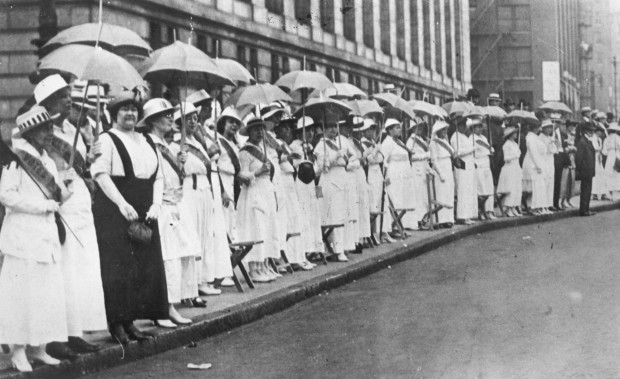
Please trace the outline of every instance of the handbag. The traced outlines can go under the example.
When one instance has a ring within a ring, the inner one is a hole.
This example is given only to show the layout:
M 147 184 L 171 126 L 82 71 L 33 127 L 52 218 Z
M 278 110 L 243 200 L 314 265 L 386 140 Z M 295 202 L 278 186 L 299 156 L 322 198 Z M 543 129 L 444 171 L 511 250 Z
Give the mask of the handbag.
M 462 158 L 458 157 L 454 157 L 453 159 L 452 157 L 452 164 L 454 167 L 454 168 L 463 170 L 466 169 L 466 164 L 464 160 Z
M 132 221 L 128 228 L 128 234 L 131 241 L 147 245 L 151 243 L 152 240 L 153 230 L 142 221 Z

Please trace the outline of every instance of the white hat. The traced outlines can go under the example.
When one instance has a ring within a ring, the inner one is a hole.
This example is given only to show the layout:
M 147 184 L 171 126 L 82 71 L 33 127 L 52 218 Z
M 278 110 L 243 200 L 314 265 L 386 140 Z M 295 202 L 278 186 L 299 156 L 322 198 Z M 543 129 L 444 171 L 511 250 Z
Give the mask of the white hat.
M 240 124 L 242 125 L 244 123 L 237 109 L 231 106 L 230 106 L 226 108 L 225 108 L 220 115 L 216 123 L 216 129 L 218 125 L 219 126 L 220 122 L 226 118 L 230 118 L 235 120 Z
M 146 102 L 143 107 L 143 118 L 136 124 L 139 126 L 143 126 L 148 119 L 154 116 L 174 111 L 174 107 L 168 100 L 161 98 L 153 98 Z
M 97 105 L 97 93 L 99 93 L 99 104 L 101 105 L 108 104 L 109 100 L 105 92 L 104 86 L 94 84 L 88 85 L 88 81 L 82 80 L 77 80 L 72 83 L 71 97 L 74 104 L 89 109 L 96 109 Z
M 440 131 L 449 127 L 449 124 L 446 122 L 442 120 L 437 120 L 439 121 L 436 121 L 432 128 L 432 134 L 435 135 Z
M 400 125 L 401 124 L 398 120 L 391 118 L 387 119 L 384 126 L 386 130 L 387 129 L 391 127 L 396 125 Z
M 609 131 L 613 131 L 620 132 L 620 127 L 618 123 L 618 122 L 614 122 L 616 121 L 610 123 L 608 128 L 606 129 Z
M 60 90 L 65 88 L 69 88 L 69 86 L 65 80 L 59 74 L 55 74 L 47 77 L 42 80 L 38 83 L 34 89 L 34 96 L 38 105 L 43 101 L 48 98 L 52 95 Z
M 238 132 L 240 135 L 244 136 L 248 136 L 249 134 L 249 128 L 257 126 L 266 127 L 266 124 L 264 120 L 256 117 L 253 113 L 251 118 L 246 118 L 246 121 L 244 125 L 242 125 Z
M 195 92 L 190 95 L 186 97 L 186 102 L 194 104 L 194 106 L 198 107 L 204 103 L 204 102 L 212 99 L 210 95 L 208 94 L 206 90 L 202 89 L 200 90 Z
M 174 121 L 176 122 L 181 119 L 182 115 L 181 110 L 181 106 L 185 117 L 186 116 L 194 113 L 198 113 L 198 111 L 194 104 L 186 102 L 182 102 L 184 103 L 181 103 L 175 107 L 176 110 L 173 117 L 174 117 Z
M 309 127 L 314 125 L 314 121 L 311 117 L 307 116 L 303 116 L 305 117 L 299 119 L 297 123 L 297 129 L 303 129 L 305 122 L 305 127 Z
M 50 122 L 59 117 L 59 115 L 50 116 L 46 109 L 43 107 L 38 105 L 34 105 L 31 109 L 24 113 L 20 115 L 16 118 L 16 122 L 17 126 L 12 130 L 12 137 L 15 138 L 21 137 L 24 133 L 37 127 L 48 122 Z
M 361 132 L 369 129 L 373 126 L 375 126 L 377 125 L 375 121 L 371 119 L 364 119 L 363 121 L 363 125 L 358 128 L 355 128 L 354 131 L 357 132 Z
M 543 121 L 542 119 L 541 126 L 542 128 L 549 127 L 549 126 L 553 127 L 554 125 L 553 121 L 550 119 L 544 119 Z

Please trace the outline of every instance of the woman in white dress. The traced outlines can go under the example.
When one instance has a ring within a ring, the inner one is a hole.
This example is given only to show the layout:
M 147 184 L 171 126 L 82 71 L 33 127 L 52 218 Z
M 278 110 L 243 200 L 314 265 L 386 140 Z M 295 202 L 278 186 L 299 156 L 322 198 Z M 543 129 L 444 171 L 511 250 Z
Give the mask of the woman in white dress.
M 432 130 L 432 138 L 429 144 L 430 157 L 433 169 L 436 176 L 435 182 L 435 200 L 440 208 L 437 214 L 437 219 L 439 227 L 450 228 L 454 225 L 454 206 L 455 190 L 452 160 L 455 154 L 447 138 L 447 132 L 449 125 L 447 122 L 439 120 L 434 123 Z
M 347 159 L 346 151 L 341 150 L 337 140 L 338 129 L 337 120 L 328 117 L 327 123 L 324 128 L 324 136 L 317 144 L 314 151 L 317 159 L 318 171 L 321 174 L 319 183 L 322 189 L 323 196 L 321 204 L 322 218 L 321 216 L 322 225 L 344 225 L 347 221 L 347 215 L 346 192 L 347 184 L 346 173 Z M 345 242 L 344 227 L 339 227 L 334 229 L 329 237 L 329 242 L 331 245 L 337 261 L 342 262 L 348 262 L 348 258 L 345 254 Z
M 384 157 L 384 165 L 386 186 L 386 190 L 394 209 L 406 209 L 415 210 L 416 198 L 419 194 L 412 191 L 415 187 L 410 159 L 410 153 L 406 146 L 400 139 L 402 126 L 400 122 L 395 119 L 388 119 L 385 124 L 385 128 L 387 135 L 381 144 L 381 152 Z M 386 215 L 386 220 L 393 221 L 392 218 Z
M 482 134 L 483 130 L 482 122 L 476 122 L 473 126 L 473 136 L 475 147 L 474 156 L 476 167 L 476 176 L 479 216 L 480 220 L 486 219 L 491 220 L 495 219 L 494 210 L 494 196 L 495 192 L 490 162 L 490 157 L 495 153 L 486 136 Z
M 536 215 L 540 215 L 547 202 L 546 186 L 544 172 L 544 156 L 547 150 L 547 145 L 539 138 L 540 129 L 540 125 L 535 124 L 530 126 L 530 131 L 526 137 L 526 143 L 527 151 L 523 163 L 523 192 L 527 194 L 526 203 L 532 214 Z
M 543 171 L 545 179 L 546 201 L 541 213 L 550 215 L 551 211 L 549 208 L 553 206 L 553 197 L 555 172 L 554 155 L 558 152 L 557 139 L 554 133 L 554 124 L 552 120 L 543 120 L 542 125 L 542 132 L 539 136 L 546 146 L 543 162 Z
M 56 166 L 45 150 L 53 131 L 50 116 L 43 107 L 35 106 L 17 118 L 17 126 L 13 131 L 13 149 L 20 158 L 21 163 L 13 162 L 3 170 L 0 182 L 0 201 L 7 209 L 0 232 L 3 260 L 0 277 L 0 342 L 13 345 L 11 360 L 13 367 L 22 372 L 30 372 L 32 368 L 26 355 L 26 347 L 30 345 L 29 357 L 34 361 L 57 366 L 60 361 L 47 355 L 45 348 L 46 343 L 54 341 L 67 341 L 68 331 L 63 273 L 61 266 L 61 234 L 56 219 L 60 206 L 70 195 L 59 176 Z M 68 232 L 63 228 L 65 236 Z
M 415 187 L 411 189 L 415 196 L 415 210 L 405 215 L 404 220 L 405 226 L 415 230 L 419 229 L 419 225 L 428 211 L 429 202 L 427 184 L 427 175 L 430 170 L 429 162 L 430 158 L 430 152 L 428 144 L 424 136 L 428 135 L 426 123 L 421 123 L 413 127 L 413 132 L 408 140 L 406 145 L 412 153 L 411 160 L 411 167 L 413 174 L 413 182 Z
M 522 170 L 519 164 L 520 151 L 517 142 L 517 129 L 513 127 L 507 127 L 504 131 L 504 136 L 505 142 L 502 148 L 503 152 L 504 165 L 502 167 L 498 183 L 497 192 L 506 194 L 503 198 L 503 202 L 504 212 L 507 217 L 516 217 L 520 216 L 516 208 L 521 205 L 522 191 Z
M 67 318 L 69 333 L 68 345 L 54 342 L 47 345 L 47 352 L 54 357 L 60 359 L 76 359 L 77 354 L 97 351 L 101 348 L 82 339 L 83 331 L 105 330 L 107 326 L 97 240 L 92 210 L 92 197 L 86 183 L 87 166 L 100 154 L 100 142 L 94 142 L 89 153 L 81 135 L 76 136 L 77 130 L 67 119 L 71 110 L 71 93 L 68 85 L 60 75 L 52 75 L 39 82 L 34 91 L 36 100 L 51 114 L 58 115 L 54 122 L 54 132 L 47 150 L 50 156 L 55 162 L 61 177 L 71 176 L 68 188 L 73 194 L 69 200 L 62 204 L 59 213 L 69 224 L 73 225 L 72 230 L 76 235 L 69 233 L 65 242 L 61 247 L 63 259 L 61 265 L 65 282 L 65 298 L 67 302 Z M 70 160 L 73 142 L 76 141 L 76 149 L 73 162 Z
M 182 168 L 187 159 L 187 152 L 182 151 L 176 157 L 172 153 L 166 138 L 172 131 L 174 108 L 167 100 L 160 98 L 154 98 L 144 104 L 144 117 L 138 125 L 144 125 L 149 133 L 149 137 L 158 149 L 159 161 L 162 168 L 164 185 L 162 189 L 162 204 L 158 219 L 167 285 L 167 291 L 169 304 L 169 320 L 154 320 L 158 326 L 170 328 L 191 323 L 191 319 L 183 318 L 174 307 L 174 303 L 180 303 L 182 299 L 190 299 L 198 296 L 195 262 L 195 257 L 198 253 L 198 237 L 193 229 L 189 228 L 180 216 L 179 204 L 183 196 L 183 187 L 184 176 Z
M 607 176 L 603 166 L 602 160 L 603 138 L 606 136 L 601 123 L 597 123 L 597 128 L 591 140 L 595 150 L 595 173 L 602 173 L 594 176 L 592 184 L 592 200 L 608 200 Z
M 354 126 L 362 124 L 363 120 L 361 117 L 349 117 L 347 121 L 341 124 L 341 135 L 343 147 L 346 146 L 348 156 L 347 173 L 348 182 L 347 199 L 349 206 L 349 228 L 345 227 L 345 234 L 350 235 L 352 244 L 352 252 L 361 253 L 363 248 L 363 238 L 370 237 L 370 220 L 368 190 L 365 174 L 360 160 L 363 156 L 363 148 L 360 142 L 353 137 Z
M 274 186 L 271 180 L 273 172 L 273 165 L 266 155 L 264 141 L 265 121 L 255 118 L 246 121 L 245 125 L 240 128 L 239 133 L 248 137 L 248 141 L 241 149 L 239 156 L 241 168 L 240 175 L 245 181 L 241 188 L 237 209 L 237 217 L 239 237 L 241 241 L 262 241 L 262 243 L 255 245 L 245 259 L 249 264 L 249 275 L 254 282 L 261 283 L 266 283 L 275 279 L 267 270 L 266 259 L 272 256 L 274 250 L 280 252 L 280 247 L 277 220 L 277 205 Z
M 608 181 L 608 188 L 610 192 L 611 199 L 613 202 L 615 197 L 614 193 L 620 191 L 620 160 L 618 165 L 616 165 L 616 161 L 620 159 L 620 127 L 617 122 L 611 122 L 608 131 L 608 136 L 605 140 L 603 146 L 603 153 L 607 156 L 604 170 Z
M 465 168 L 459 168 L 455 167 L 454 172 L 457 202 L 456 209 L 456 214 L 457 222 L 467 225 L 473 224 L 472 219 L 476 217 L 478 213 L 478 203 L 476 181 L 476 174 L 474 152 L 474 144 L 470 128 L 475 121 L 465 118 L 459 118 L 457 121 L 457 131 L 451 136 L 451 145 L 455 153 L 455 157 L 463 160 L 465 164 Z
M 566 129 L 567 127 L 567 134 L 563 146 L 566 157 L 566 163 L 562 170 L 560 185 L 560 209 L 564 209 L 568 206 L 572 208 L 573 206 L 570 201 L 574 193 L 576 164 L 575 160 L 576 146 L 576 131 L 577 123 L 571 122 L 567 122 Z
M 316 180 L 306 184 L 300 179 L 299 174 L 295 184 L 302 214 L 302 231 L 301 235 L 302 241 L 302 251 L 307 254 L 322 253 L 324 249 L 322 238 L 321 223 L 321 213 L 319 201 L 317 197 Z M 312 146 L 309 142 L 304 143 L 304 128 L 305 130 L 305 141 L 312 141 L 315 136 L 315 124 L 311 117 L 307 117 L 298 120 L 294 135 L 295 139 L 290 143 L 290 149 L 294 153 L 293 160 L 294 165 L 298 172 L 302 163 L 303 162 L 312 164 L 316 176 L 318 169 Z M 313 263 L 307 261 L 302 263 L 302 266 L 306 266 L 306 269 L 314 267 Z
M 364 120 L 363 135 L 361 142 L 364 148 L 364 158 L 367 164 L 367 180 L 369 187 L 369 206 L 370 212 L 378 213 L 383 211 L 382 210 L 384 178 L 383 177 L 382 166 L 384 158 L 381 152 L 381 144 L 377 142 L 377 123 L 373 120 L 368 118 Z M 377 224 L 378 217 L 372 227 L 373 232 L 378 232 L 379 226 Z M 385 210 L 387 206 L 383 204 Z M 384 235 L 387 237 L 387 233 Z

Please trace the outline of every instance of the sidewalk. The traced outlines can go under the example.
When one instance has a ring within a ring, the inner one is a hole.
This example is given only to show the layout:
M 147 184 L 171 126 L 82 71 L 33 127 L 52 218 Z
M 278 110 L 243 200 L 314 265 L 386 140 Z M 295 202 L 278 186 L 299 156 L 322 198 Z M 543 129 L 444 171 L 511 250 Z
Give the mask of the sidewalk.
M 63 363 L 60 367 L 40 366 L 36 367 L 33 373 L 26 375 L 17 372 L 10 367 L 9 355 L 0 353 L 0 379 L 30 377 L 74 377 L 121 364 L 189 344 L 253 321 L 265 316 L 285 309 L 307 298 L 350 282 L 404 260 L 410 259 L 446 244 L 467 236 L 492 230 L 555 220 L 578 215 L 577 208 L 545 216 L 512 218 L 501 218 L 495 221 L 479 222 L 470 226 L 456 226 L 451 229 L 413 232 L 413 236 L 406 240 L 388 244 L 383 244 L 373 249 L 366 249 L 362 255 L 349 255 L 350 263 L 330 263 L 326 266 L 321 264 L 311 271 L 288 274 L 274 282 L 266 284 L 256 284 L 256 289 L 252 290 L 246 286 L 241 275 L 237 273 L 245 289 L 244 293 L 237 292 L 236 287 L 224 288 L 222 295 L 207 298 L 208 308 L 191 308 L 177 307 L 182 315 L 193 319 L 194 323 L 190 326 L 173 329 L 166 329 L 149 326 L 150 322 L 142 321 L 137 325 L 157 334 L 156 338 L 143 343 L 132 342 L 124 347 L 112 343 L 107 331 L 85 335 L 86 339 L 102 344 L 104 348 L 96 354 L 83 355 L 76 361 Z M 592 201 L 592 211 L 606 211 L 620 208 L 620 202 Z

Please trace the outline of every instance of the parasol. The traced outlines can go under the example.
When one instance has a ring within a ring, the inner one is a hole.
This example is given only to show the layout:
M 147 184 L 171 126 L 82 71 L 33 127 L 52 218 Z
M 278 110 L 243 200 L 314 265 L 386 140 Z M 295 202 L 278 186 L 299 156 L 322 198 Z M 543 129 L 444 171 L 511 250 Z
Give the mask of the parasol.
M 538 108 L 547 111 L 558 112 L 570 114 L 573 114 L 572 110 L 565 104 L 561 102 L 551 101 L 545 103 Z
M 339 82 L 337 83 L 333 83 L 333 87 L 329 87 L 321 91 L 321 90 L 316 89 L 311 93 L 309 97 L 318 97 L 321 92 L 327 97 L 341 100 L 348 99 L 367 99 L 368 95 L 362 90 L 356 86 L 349 83 L 343 82 Z
M 222 58 L 216 58 L 215 61 L 216 65 L 229 77 L 234 81 L 238 83 L 249 84 L 256 83 L 256 79 L 252 75 L 245 67 L 235 60 Z

